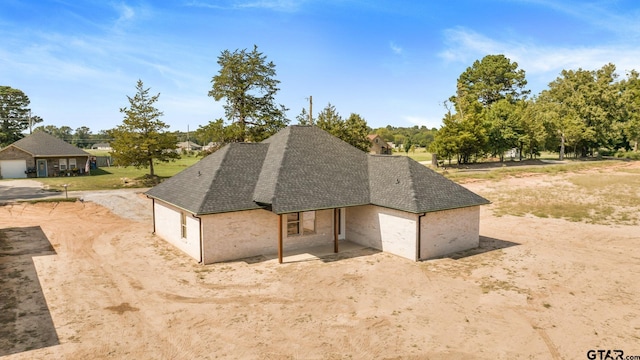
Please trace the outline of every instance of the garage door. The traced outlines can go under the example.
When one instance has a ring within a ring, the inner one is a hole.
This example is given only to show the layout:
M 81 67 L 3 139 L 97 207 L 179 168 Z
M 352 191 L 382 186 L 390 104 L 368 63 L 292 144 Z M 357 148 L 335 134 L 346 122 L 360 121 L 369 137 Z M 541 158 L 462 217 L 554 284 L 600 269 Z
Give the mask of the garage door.
M 26 178 L 26 160 L 0 160 L 0 174 L 3 179 L 20 178 Z

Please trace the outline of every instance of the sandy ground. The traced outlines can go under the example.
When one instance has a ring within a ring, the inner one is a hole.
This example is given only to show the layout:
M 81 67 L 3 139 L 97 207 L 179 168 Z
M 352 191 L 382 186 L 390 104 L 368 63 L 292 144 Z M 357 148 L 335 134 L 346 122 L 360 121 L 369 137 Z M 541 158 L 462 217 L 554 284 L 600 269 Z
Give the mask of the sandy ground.
M 366 248 L 329 257 L 280 265 L 271 257 L 204 266 L 199 265 L 151 233 L 150 202 L 138 193 L 103 194 L 77 203 L 12 204 L 0 207 L 0 359 L 246 359 L 586 359 L 589 349 L 622 349 L 626 355 L 640 355 L 640 231 L 639 226 L 605 226 L 530 217 L 494 217 L 490 205 L 481 212 L 481 249 L 458 256 L 417 263 Z M 545 184 L 545 176 L 508 180 L 509 185 L 519 181 Z M 488 186 L 481 182 L 465 185 L 482 194 Z

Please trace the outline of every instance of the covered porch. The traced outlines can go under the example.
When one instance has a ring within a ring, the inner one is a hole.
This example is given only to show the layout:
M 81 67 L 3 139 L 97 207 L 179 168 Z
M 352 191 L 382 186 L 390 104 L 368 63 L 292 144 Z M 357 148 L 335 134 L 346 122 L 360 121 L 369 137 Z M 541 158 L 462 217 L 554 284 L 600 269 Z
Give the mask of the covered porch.
M 278 214 L 278 239 L 277 250 L 278 261 L 281 265 L 285 260 L 285 248 L 284 239 L 311 237 L 315 237 L 320 234 L 320 238 L 331 237 L 332 245 L 325 244 L 317 245 L 313 245 L 306 247 L 294 247 L 294 255 L 286 255 L 287 258 L 294 257 L 293 261 L 301 256 L 310 256 L 309 251 L 313 250 L 314 253 L 323 254 L 330 250 L 332 254 L 337 254 L 341 247 L 352 248 L 356 244 L 345 242 L 345 220 L 346 208 L 333 208 L 335 209 L 312 210 L 310 211 Z

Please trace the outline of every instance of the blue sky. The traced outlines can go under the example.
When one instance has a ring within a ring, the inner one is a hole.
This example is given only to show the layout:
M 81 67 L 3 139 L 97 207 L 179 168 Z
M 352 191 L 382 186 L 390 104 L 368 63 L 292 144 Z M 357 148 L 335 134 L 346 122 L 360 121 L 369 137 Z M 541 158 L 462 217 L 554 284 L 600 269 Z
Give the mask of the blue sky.
M 439 128 L 445 109 L 442 103 L 455 92 L 456 79 L 472 62 L 490 54 L 504 54 L 525 70 L 532 94 L 537 94 L 564 69 L 596 69 L 612 61 L 622 77 L 630 69 L 640 70 L 640 6 L 634 1 L 482 0 L 470 1 L 260 0 L 185 0 L 163 1 L 54 0 L 2 0 L 0 10 L 0 84 L 20 89 L 30 97 L 32 111 L 45 120 L 44 125 L 88 127 L 94 132 L 115 127 L 123 121 L 119 108 L 128 106 L 126 95 L 134 96 L 136 80 L 141 79 L 152 93 L 161 93 L 157 106 L 172 131 L 192 130 L 224 115 L 222 104 L 207 96 L 212 78 L 218 71 L 217 58 L 223 50 L 252 49 L 254 43 L 275 65 L 281 89 L 276 100 L 290 109 L 287 116 L 294 122 L 303 107 L 308 107 L 308 96 L 313 96 L 314 115 L 330 102 L 344 118 L 355 112 L 364 117 L 371 127 L 424 125 Z

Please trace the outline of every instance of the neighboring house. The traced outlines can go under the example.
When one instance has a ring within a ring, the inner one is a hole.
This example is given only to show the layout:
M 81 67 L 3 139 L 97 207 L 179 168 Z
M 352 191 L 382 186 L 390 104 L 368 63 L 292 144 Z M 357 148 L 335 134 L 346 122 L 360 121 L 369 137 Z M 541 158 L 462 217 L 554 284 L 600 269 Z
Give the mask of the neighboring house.
M 177 149 L 179 150 L 192 151 L 198 151 L 202 150 L 202 146 L 190 141 L 184 141 L 186 142 L 181 142 L 177 143 Z
M 60 139 L 42 131 L 37 131 L 9 145 L 0 151 L 0 175 L 3 179 L 12 178 L 26 178 L 27 176 L 44 177 L 85 174 L 87 161 L 90 154 Z
M 388 155 L 392 154 L 392 148 L 380 135 L 372 134 L 367 136 L 368 140 L 370 141 L 371 145 L 369 153 L 372 154 L 377 154 Z
M 511 160 L 520 158 L 520 149 L 518 148 L 513 148 L 506 151 L 505 150 L 504 157 L 506 158 L 510 158 Z
M 204 264 L 277 253 L 281 263 L 284 251 L 333 243 L 336 253 L 343 239 L 414 260 L 422 260 L 476 247 L 479 243 L 479 206 L 490 202 L 407 157 L 384 156 L 367 154 L 314 126 L 290 126 L 260 143 L 235 143 L 229 144 L 190 167 L 147 191 L 146 195 L 153 200 L 153 232 Z
M 202 145 L 202 150 L 205 151 L 210 151 L 216 148 L 221 146 L 221 144 L 217 142 L 216 143 L 212 142 L 209 142 L 209 143 L 203 146 Z
M 96 150 L 102 150 L 111 151 L 112 149 L 112 148 L 109 143 L 95 143 L 91 148 L 91 149 Z

